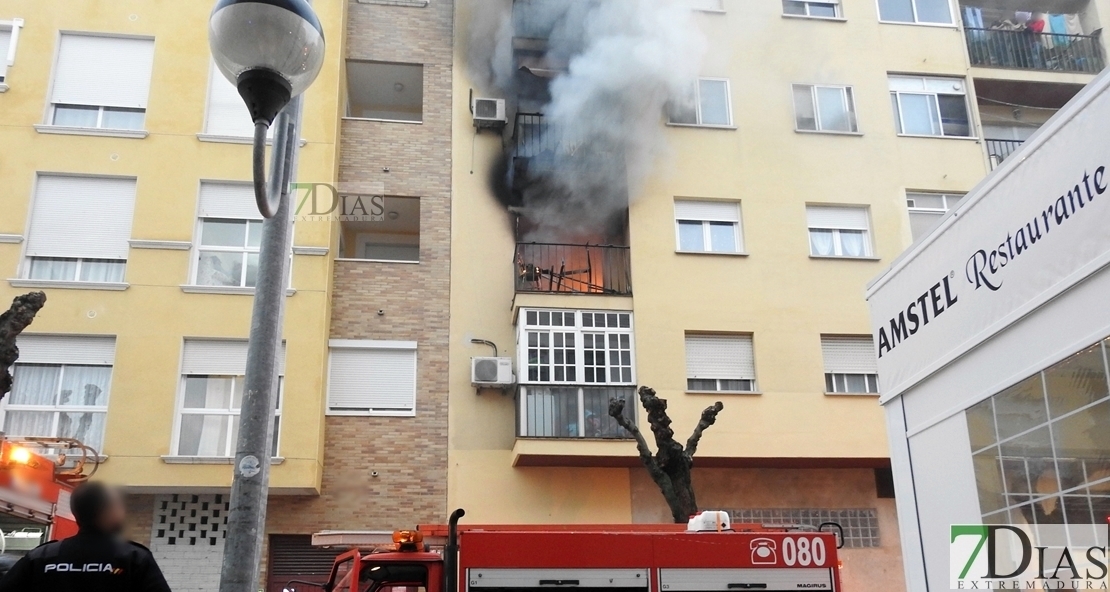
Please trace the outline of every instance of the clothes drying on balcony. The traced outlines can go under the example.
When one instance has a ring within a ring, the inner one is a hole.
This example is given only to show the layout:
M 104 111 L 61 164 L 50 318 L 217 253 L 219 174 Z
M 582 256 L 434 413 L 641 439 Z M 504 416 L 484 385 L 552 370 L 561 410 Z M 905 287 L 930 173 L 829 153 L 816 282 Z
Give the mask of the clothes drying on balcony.
M 1012 11 L 964 5 L 961 10 L 969 50 L 973 65 L 994 67 L 1098 73 L 1103 67 L 1102 50 L 1097 31 L 1091 35 L 1085 34 L 1080 14 L 1070 13 L 1032 13 L 1028 11 Z

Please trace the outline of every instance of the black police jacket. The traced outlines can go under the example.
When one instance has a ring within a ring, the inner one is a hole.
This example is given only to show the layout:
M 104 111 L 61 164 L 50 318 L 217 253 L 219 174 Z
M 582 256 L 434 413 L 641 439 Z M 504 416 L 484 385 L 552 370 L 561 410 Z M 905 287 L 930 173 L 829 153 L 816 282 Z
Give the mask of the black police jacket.
M 99 533 L 80 533 L 68 539 L 43 544 L 18 561 L 0 581 L 0 592 L 171 592 L 150 551 L 141 545 Z

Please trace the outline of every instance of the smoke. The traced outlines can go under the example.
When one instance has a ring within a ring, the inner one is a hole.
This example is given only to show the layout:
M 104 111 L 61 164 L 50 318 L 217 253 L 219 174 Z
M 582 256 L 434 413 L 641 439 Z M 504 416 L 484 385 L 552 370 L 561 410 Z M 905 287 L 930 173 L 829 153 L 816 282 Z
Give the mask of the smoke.
M 479 11 L 473 24 L 470 63 L 474 77 L 509 98 L 520 112 L 538 111 L 544 115 L 537 149 L 532 147 L 526 165 L 514 166 L 512 141 L 493 176 L 502 200 L 521 209 L 528 229 L 526 239 L 544 241 L 623 240 L 623 222 L 630 195 L 638 194 L 644 182 L 665 152 L 664 111 L 669 105 L 689 105 L 707 43 L 692 19 L 690 8 L 675 0 L 516 0 L 511 18 L 502 3 Z M 546 37 L 546 43 L 527 40 Z

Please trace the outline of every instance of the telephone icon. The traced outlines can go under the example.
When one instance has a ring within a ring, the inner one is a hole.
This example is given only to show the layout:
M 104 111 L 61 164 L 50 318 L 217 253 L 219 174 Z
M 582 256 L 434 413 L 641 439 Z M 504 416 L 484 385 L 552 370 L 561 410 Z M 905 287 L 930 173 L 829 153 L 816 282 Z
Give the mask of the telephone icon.
M 774 565 L 778 563 L 776 541 L 769 538 L 757 538 L 752 540 L 750 544 L 751 552 L 751 563 L 754 565 Z

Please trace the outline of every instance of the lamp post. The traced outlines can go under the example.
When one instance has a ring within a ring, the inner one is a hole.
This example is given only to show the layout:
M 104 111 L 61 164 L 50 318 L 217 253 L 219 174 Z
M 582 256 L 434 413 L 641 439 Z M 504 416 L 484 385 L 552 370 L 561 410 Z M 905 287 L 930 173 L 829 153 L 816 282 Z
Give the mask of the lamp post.
M 319 21 L 307 0 L 218 0 L 209 19 L 209 42 L 217 68 L 238 89 L 255 124 L 253 148 L 253 178 L 256 203 L 264 218 L 249 340 L 244 390 L 240 412 L 240 424 L 233 467 L 233 478 L 219 592 L 256 592 L 265 522 L 277 382 L 277 358 L 280 350 L 290 239 L 289 183 L 295 167 L 301 102 L 299 96 L 315 79 L 323 64 L 325 42 Z M 266 176 L 265 151 L 267 132 L 276 120 L 269 180 Z

